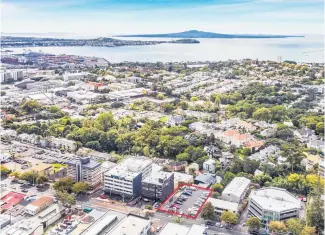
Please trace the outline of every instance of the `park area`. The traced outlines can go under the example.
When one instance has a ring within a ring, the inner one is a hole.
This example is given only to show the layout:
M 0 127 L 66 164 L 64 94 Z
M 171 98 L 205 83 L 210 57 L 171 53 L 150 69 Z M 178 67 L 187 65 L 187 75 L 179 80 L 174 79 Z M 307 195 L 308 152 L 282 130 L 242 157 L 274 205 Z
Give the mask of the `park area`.
M 179 216 L 180 217 L 184 217 L 190 219 L 196 219 L 200 213 L 204 205 L 212 193 L 212 190 L 197 186 L 195 185 L 185 184 L 178 187 L 160 206 L 157 211 Z

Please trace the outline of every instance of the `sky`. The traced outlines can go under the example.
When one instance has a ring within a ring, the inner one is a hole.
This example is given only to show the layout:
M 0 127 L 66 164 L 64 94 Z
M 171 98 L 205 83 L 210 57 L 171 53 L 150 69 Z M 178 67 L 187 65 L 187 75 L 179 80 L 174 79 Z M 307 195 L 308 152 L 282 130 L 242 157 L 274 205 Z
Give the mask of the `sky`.
M 1 0 L 1 32 L 8 34 L 36 34 L 100 36 L 108 36 L 120 34 L 161 33 L 180 32 L 188 30 L 197 30 L 221 33 L 270 34 L 301 35 L 316 34 L 323 34 L 324 16 L 324 0 L 192 0 L 50 0 Z

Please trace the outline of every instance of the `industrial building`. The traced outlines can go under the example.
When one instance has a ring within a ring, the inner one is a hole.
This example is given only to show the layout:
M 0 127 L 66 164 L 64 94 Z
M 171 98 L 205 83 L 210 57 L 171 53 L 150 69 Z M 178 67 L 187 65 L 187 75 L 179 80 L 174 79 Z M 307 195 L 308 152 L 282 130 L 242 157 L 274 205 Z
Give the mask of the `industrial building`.
M 228 201 L 233 202 L 240 203 L 245 196 L 249 188 L 250 182 L 252 182 L 248 179 L 244 177 L 235 177 L 225 188 L 222 193 L 222 199 Z

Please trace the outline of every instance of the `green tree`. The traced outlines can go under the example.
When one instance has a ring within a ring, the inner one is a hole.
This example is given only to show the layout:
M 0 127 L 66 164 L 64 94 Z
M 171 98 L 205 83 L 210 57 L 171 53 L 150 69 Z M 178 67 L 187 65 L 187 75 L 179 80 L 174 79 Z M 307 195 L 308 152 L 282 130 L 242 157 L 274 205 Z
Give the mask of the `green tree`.
M 40 176 L 36 179 L 36 183 L 38 184 L 42 184 L 48 181 L 48 178 L 45 176 Z
M 213 192 L 211 195 L 212 198 L 216 198 L 217 199 L 221 194 L 217 192 Z
M 54 183 L 53 187 L 55 190 L 62 191 L 62 192 L 65 191 L 71 191 L 72 187 L 74 183 L 72 178 L 68 177 L 65 177 L 60 179 L 55 183 Z
M 1 175 L 7 176 L 7 174 L 8 176 L 11 172 L 12 171 L 3 165 L 1 165 L 0 168 Z
M 165 97 L 162 93 L 158 93 L 160 94 L 157 94 L 156 98 L 160 100 L 166 99 L 165 98 Z
M 15 179 L 19 179 L 21 174 L 19 173 L 21 172 L 15 171 L 12 172 L 8 175 L 15 178 Z
M 89 188 L 88 183 L 84 182 L 75 182 L 77 183 L 73 184 L 72 189 L 73 192 L 77 194 L 81 193 L 85 193 Z
M 283 233 L 288 231 L 288 229 L 285 224 L 284 222 L 280 221 L 270 221 L 269 226 L 268 226 L 270 230 L 271 231 L 277 233 Z
M 304 228 L 304 224 L 300 219 L 296 218 L 291 218 L 287 220 L 286 221 L 285 223 L 287 227 L 289 232 L 290 232 L 294 235 L 299 235 L 303 229 Z
M 56 198 L 62 202 L 63 204 L 67 204 L 74 205 L 76 202 L 76 200 L 74 196 L 66 192 L 58 191 L 56 191 Z
M 179 224 L 181 223 L 181 218 L 177 217 L 173 219 L 173 222 Z
M 40 111 L 41 107 L 41 105 L 35 100 L 27 100 L 29 101 L 25 101 L 23 105 L 20 107 L 24 110 L 29 113 L 34 113 Z
M 216 214 L 214 210 L 214 208 L 211 202 L 207 202 L 204 206 L 201 213 L 201 217 L 206 220 L 214 220 L 216 218 Z
M 183 153 L 181 153 L 176 156 L 176 160 L 179 161 L 189 161 L 191 158 L 189 154 L 185 152 Z
M 37 178 L 38 178 L 38 174 L 34 172 L 24 172 L 24 173 L 20 175 L 20 179 L 23 180 L 27 181 L 31 183 L 35 183 Z
M 198 101 L 200 99 L 198 97 L 194 96 L 192 97 L 191 97 L 190 101 L 193 102 Z
M 105 132 L 109 130 L 108 129 L 115 125 L 116 121 L 115 123 L 114 117 L 112 113 L 113 112 L 104 112 L 100 114 L 99 114 L 95 121 L 95 126 L 98 130 L 105 131 Z
M 223 188 L 222 184 L 218 183 L 214 184 L 211 186 L 211 189 L 215 192 L 221 193 L 223 191 L 224 187 Z
M 263 108 L 265 107 L 261 108 L 260 108 L 256 110 L 253 114 L 253 118 L 259 120 L 265 121 L 267 122 L 271 120 L 272 116 L 272 115 L 271 111 L 267 108 Z
M 317 235 L 315 227 L 313 227 L 305 226 L 302 230 L 300 234 L 301 235 Z
M 224 211 L 221 215 L 220 219 L 222 220 L 220 221 L 223 221 L 227 223 L 233 224 L 237 224 L 238 220 L 238 218 L 236 214 L 230 211 Z
M 259 230 L 261 227 L 261 221 L 256 217 L 251 217 L 247 219 L 246 224 L 251 230 Z
M 322 135 L 324 135 L 324 122 L 318 122 L 316 125 L 316 133 Z
M 310 199 L 310 202 L 307 208 L 307 212 L 306 221 L 307 225 L 310 226 L 315 227 L 317 232 L 321 234 L 324 230 L 324 202 L 321 198 L 320 195 L 316 195 Z

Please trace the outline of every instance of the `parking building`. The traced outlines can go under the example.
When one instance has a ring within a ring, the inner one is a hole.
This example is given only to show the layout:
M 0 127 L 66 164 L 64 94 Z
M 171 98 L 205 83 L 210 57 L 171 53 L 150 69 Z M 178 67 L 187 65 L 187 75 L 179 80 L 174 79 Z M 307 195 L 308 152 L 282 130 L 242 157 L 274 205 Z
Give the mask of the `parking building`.
M 161 172 L 154 172 L 149 176 L 142 181 L 141 194 L 143 197 L 152 199 L 156 201 L 158 200 L 162 202 L 163 201 L 173 192 L 174 188 L 174 173 L 164 172 L 159 171 Z

